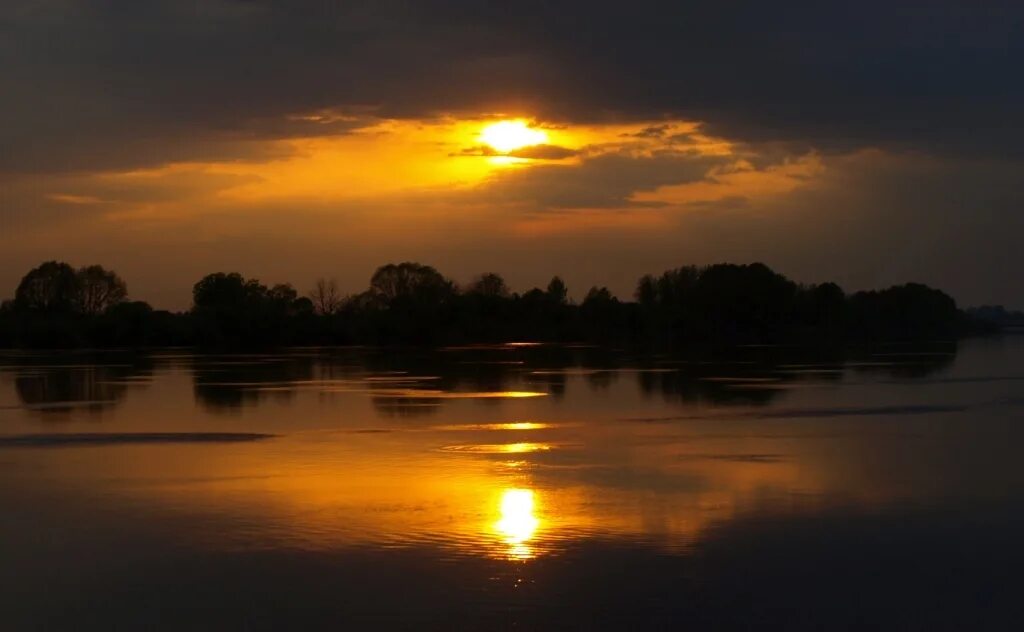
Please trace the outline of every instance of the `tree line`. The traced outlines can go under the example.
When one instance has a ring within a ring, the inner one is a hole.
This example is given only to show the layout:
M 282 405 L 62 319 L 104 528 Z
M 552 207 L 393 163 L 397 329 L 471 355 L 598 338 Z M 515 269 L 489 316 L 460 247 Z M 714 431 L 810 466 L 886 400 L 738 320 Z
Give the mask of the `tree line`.
M 302 295 L 290 284 L 268 286 L 237 273 L 209 273 L 194 285 L 191 310 L 175 313 L 154 309 L 144 302 L 130 300 L 124 280 L 98 264 L 76 269 L 66 263 L 49 261 L 29 271 L 19 283 L 13 299 L 0 304 L 0 346 L 29 348 L 179 346 L 237 349 L 294 345 L 430 345 L 501 342 L 516 340 L 611 343 L 675 347 L 682 345 L 946 339 L 993 328 L 959 309 L 950 295 L 922 284 L 910 283 L 882 290 L 846 294 L 837 284 L 800 285 L 760 263 L 681 267 L 639 279 L 633 300 L 620 300 L 605 287 L 592 287 L 579 303 L 570 300 L 567 285 L 556 275 L 546 286 L 515 294 L 498 273 L 484 273 L 462 287 L 430 266 L 412 262 L 383 265 L 375 271 L 365 292 L 345 296 L 333 279 L 318 279 L 308 293 Z

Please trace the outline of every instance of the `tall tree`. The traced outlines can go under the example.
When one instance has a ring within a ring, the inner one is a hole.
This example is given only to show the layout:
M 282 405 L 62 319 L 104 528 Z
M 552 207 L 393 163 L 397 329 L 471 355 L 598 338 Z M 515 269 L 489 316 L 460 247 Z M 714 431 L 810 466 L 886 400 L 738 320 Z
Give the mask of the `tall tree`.
M 313 304 L 315 310 L 318 314 L 325 315 L 333 314 L 339 310 L 342 304 L 343 299 L 335 279 L 331 279 L 319 278 L 310 292 L 309 297 Z
M 558 276 L 554 276 L 549 283 L 547 287 L 547 294 L 556 304 L 563 304 L 567 302 L 568 292 L 567 287 L 563 280 Z
M 19 309 L 50 312 L 73 312 L 76 306 L 79 280 L 74 269 L 66 262 L 48 261 L 33 269 L 24 276 L 16 290 L 15 303 Z
M 480 296 L 506 298 L 510 295 L 510 291 L 505 281 L 499 274 L 493 273 L 486 273 L 481 275 L 470 284 L 469 292 Z
M 266 293 L 267 289 L 255 280 L 247 280 L 238 273 L 215 273 L 207 275 L 193 286 L 193 300 L 195 309 L 210 308 L 243 308 L 247 301 L 262 295 Z
M 124 301 L 127 296 L 127 290 L 125 282 L 115 272 L 104 269 L 101 265 L 93 265 L 80 268 L 77 273 L 77 289 L 75 305 L 78 312 L 92 316 L 103 313 L 111 307 Z
M 391 305 L 397 301 L 408 301 L 419 302 L 434 301 L 441 302 L 454 294 L 454 285 L 433 267 L 413 262 L 404 262 L 397 264 L 389 264 L 378 268 L 371 279 L 370 291 L 375 298 L 385 305 Z

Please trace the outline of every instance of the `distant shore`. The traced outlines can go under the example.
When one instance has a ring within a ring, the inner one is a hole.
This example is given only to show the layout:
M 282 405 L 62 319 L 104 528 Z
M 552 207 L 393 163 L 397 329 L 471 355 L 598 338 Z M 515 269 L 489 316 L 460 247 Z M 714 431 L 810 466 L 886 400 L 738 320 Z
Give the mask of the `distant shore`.
M 250 349 L 300 345 L 438 345 L 504 342 L 514 340 L 632 344 L 665 349 L 704 344 L 840 343 L 864 341 L 953 339 L 969 335 L 1024 330 L 1024 314 L 990 306 L 963 311 L 948 294 L 922 284 L 909 283 L 880 290 L 846 294 L 836 283 L 801 285 L 759 263 L 683 267 L 639 278 L 633 300 L 621 300 L 604 287 L 592 287 L 579 304 L 570 300 L 566 284 L 556 275 L 545 288 L 533 288 L 521 294 L 511 291 L 500 274 L 488 273 L 461 287 L 430 266 L 409 262 L 384 265 L 373 274 L 368 290 L 352 295 L 342 295 L 334 281 L 320 278 L 305 296 L 288 284 L 269 287 L 236 273 L 213 273 L 194 284 L 192 309 L 178 313 L 156 310 L 144 302 L 130 300 L 125 282 L 115 273 L 97 265 L 76 269 L 66 263 L 49 261 L 28 272 L 19 285 L 13 298 L 0 305 L 0 348 L 146 347 L 179 346 L 219 349 Z

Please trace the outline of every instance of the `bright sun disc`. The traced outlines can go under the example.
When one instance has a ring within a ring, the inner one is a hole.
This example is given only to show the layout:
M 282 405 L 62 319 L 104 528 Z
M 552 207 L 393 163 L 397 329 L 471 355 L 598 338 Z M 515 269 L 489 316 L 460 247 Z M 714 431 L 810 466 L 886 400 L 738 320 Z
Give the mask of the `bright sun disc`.
M 545 143 L 548 135 L 543 131 L 530 127 L 526 122 L 517 120 L 510 121 L 502 121 L 489 125 L 482 130 L 480 136 L 481 140 L 489 146 L 500 152 L 509 152 L 523 147 Z

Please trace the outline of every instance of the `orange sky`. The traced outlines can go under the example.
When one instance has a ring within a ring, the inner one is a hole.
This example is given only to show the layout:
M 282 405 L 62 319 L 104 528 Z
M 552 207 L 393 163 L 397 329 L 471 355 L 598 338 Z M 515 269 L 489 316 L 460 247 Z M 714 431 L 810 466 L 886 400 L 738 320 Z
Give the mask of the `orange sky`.
M 460 280 L 482 270 L 498 270 L 522 291 L 558 273 L 575 280 L 585 277 L 628 296 L 633 279 L 646 269 L 638 266 L 621 278 L 604 280 L 597 269 L 574 275 L 576 261 L 524 262 L 542 242 L 578 243 L 585 251 L 593 238 L 629 236 L 641 241 L 674 229 L 692 205 L 716 205 L 738 199 L 770 200 L 806 185 L 825 168 L 812 151 L 757 166 L 758 152 L 733 141 L 704 134 L 698 122 L 669 120 L 597 125 L 555 125 L 522 117 L 498 115 L 411 120 L 348 117 L 326 112 L 298 117 L 312 123 L 351 119 L 354 128 L 346 132 L 253 141 L 245 153 L 230 160 L 170 162 L 154 168 L 114 169 L 32 176 L 14 183 L 14 196 L 49 217 L 45 224 L 27 216 L 11 252 L 20 265 L 8 269 L 0 283 L 15 285 L 21 268 L 40 258 L 96 260 L 119 271 L 129 282 L 133 295 L 164 307 L 186 308 L 190 283 L 212 269 L 230 268 L 274 282 L 290 281 L 302 290 L 318 276 L 336 276 L 347 291 L 358 291 L 375 266 L 393 259 L 425 259 Z M 495 125 L 525 136 L 500 150 L 486 142 Z M 487 243 L 498 244 L 507 257 L 486 256 Z M 674 265 L 675 257 L 661 257 L 664 266 Z M 443 268 L 452 259 L 458 270 Z
M 948 164 L 924 154 L 865 149 L 837 154 L 714 136 L 701 122 L 669 119 L 599 124 L 571 124 L 540 121 L 523 115 L 454 115 L 418 120 L 326 111 L 285 117 L 304 121 L 305 134 L 247 140 L 230 159 L 169 161 L 154 167 L 28 174 L 7 179 L 8 201 L 19 212 L 7 221 L 0 283 L 11 294 L 23 272 L 47 258 L 110 266 L 127 279 L 131 296 L 171 310 L 188 308 L 192 283 L 211 271 L 238 271 L 268 283 L 292 282 L 303 293 L 320 277 L 336 278 L 345 292 L 361 292 L 375 267 L 391 261 L 416 260 L 431 264 L 461 283 L 486 270 L 502 273 L 516 292 L 543 285 L 556 273 L 569 281 L 570 296 L 581 297 L 591 285 L 606 285 L 622 298 L 630 297 L 638 276 L 681 265 L 761 260 L 801 282 L 837 281 L 851 291 L 914 280 L 942 286 L 967 303 L 1005 292 L 1007 280 L 976 272 L 993 264 L 983 256 L 962 260 L 976 246 L 965 242 L 962 256 L 950 258 L 959 239 L 984 225 L 963 222 L 951 205 L 970 204 L 975 200 L 928 189 L 950 172 Z M 983 163 L 969 167 L 1011 185 L 1012 173 Z M 918 215 L 922 194 L 933 200 L 926 223 Z M 340 120 L 348 126 L 342 133 L 330 128 Z M 924 183 L 895 188 L 889 181 Z M 496 128 L 499 141 L 486 142 Z

